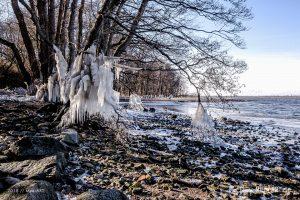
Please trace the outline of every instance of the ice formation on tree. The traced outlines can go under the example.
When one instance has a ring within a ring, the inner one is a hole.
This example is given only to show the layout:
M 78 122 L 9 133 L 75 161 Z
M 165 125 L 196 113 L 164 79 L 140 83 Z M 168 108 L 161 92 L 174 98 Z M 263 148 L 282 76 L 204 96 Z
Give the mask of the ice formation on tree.
M 206 130 L 212 130 L 214 127 L 214 123 L 210 116 L 208 115 L 207 111 L 206 111 L 201 103 L 199 103 L 195 114 L 193 118 L 192 119 L 192 125 L 196 128 Z
M 88 50 L 78 55 L 70 69 L 68 69 L 68 65 L 60 50 L 54 46 L 56 53 L 55 57 L 56 59 L 56 68 L 54 74 L 48 78 L 48 98 L 50 102 L 61 102 L 65 104 L 70 101 L 70 107 L 66 114 L 62 118 L 61 125 L 84 122 L 83 121 L 88 117 L 92 115 L 98 114 L 106 120 L 110 120 L 116 116 L 116 110 L 118 106 L 119 98 L 119 93 L 113 90 L 113 80 L 114 76 L 112 72 L 114 62 L 101 54 L 97 57 L 95 46 L 91 46 Z
M 144 109 L 140 96 L 139 96 L 136 94 L 132 94 L 130 95 L 129 104 L 129 108 L 136 110 L 142 110 Z
M 36 100 L 40 101 L 44 101 L 44 99 L 46 92 L 46 85 L 44 84 L 40 84 L 42 85 L 36 85 L 37 92 L 36 93 Z

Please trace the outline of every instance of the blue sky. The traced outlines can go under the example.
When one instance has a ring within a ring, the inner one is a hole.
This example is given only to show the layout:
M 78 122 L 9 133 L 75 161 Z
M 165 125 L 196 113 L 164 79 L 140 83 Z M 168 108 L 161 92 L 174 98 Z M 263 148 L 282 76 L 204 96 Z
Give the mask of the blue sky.
M 300 0 L 248 0 L 247 4 L 251 8 L 254 15 L 254 19 L 247 23 L 250 30 L 242 34 L 247 44 L 247 48 L 243 50 L 232 49 L 232 54 L 237 58 L 243 59 L 248 63 L 249 69 L 241 77 L 241 83 L 243 83 L 247 86 L 242 90 L 242 95 L 300 95 Z

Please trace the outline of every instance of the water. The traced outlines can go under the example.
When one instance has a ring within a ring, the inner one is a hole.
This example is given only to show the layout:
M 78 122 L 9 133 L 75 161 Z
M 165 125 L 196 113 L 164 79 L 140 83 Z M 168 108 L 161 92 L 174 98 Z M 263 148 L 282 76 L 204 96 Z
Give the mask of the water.
M 248 121 L 254 124 L 258 124 L 267 125 L 275 127 L 282 127 L 288 129 L 295 130 L 296 132 L 300 132 L 300 97 L 254 97 L 238 102 L 231 102 L 232 106 L 228 105 L 223 105 L 219 103 L 205 103 L 204 105 L 207 109 L 210 115 L 215 118 L 226 117 L 230 118 L 244 121 Z M 145 104 L 149 106 L 166 107 L 172 109 L 191 116 L 196 112 L 197 106 L 197 102 L 180 102 L 176 103 L 172 102 L 150 102 Z

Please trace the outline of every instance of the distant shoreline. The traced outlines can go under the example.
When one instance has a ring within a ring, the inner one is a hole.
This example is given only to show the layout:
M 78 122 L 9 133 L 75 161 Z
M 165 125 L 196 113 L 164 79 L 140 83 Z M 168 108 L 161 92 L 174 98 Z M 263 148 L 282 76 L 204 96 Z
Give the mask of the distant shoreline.
M 279 99 L 300 99 L 300 96 L 238 96 L 234 97 L 222 97 L 228 102 L 239 102 L 248 101 L 263 100 L 267 100 L 274 99 L 272 100 Z M 170 98 L 164 97 L 158 98 L 160 97 L 148 98 L 142 98 L 143 103 L 144 102 L 161 101 L 168 101 L 187 102 L 198 102 L 197 97 L 188 96 L 186 97 L 178 97 Z M 209 100 L 205 97 L 201 99 L 203 103 L 204 102 L 220 102 L 221 100 L 217 97 L 212 97 L 212 100 Z M 122 102 L 127 102 L 129 101 L 129 97 L 121 97 L 120 100 Z

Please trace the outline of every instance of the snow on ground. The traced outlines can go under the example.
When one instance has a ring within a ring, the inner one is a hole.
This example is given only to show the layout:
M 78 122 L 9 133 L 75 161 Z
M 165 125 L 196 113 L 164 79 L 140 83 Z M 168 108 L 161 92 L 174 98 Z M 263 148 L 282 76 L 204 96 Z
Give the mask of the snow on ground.
M 18 101 L 22 102 L 27 101 L 32 101 L 36 100 L 35 96 L 18 96 L 12 95 L 14 96 L 10 95 L 0 95 L 0 101 Z
M 282 148 L 286 147 L 295 153 L 291 159 L 297 162 L 300 162 L 300 158 L 297 156 L 299 152 L 300 146 L 297 141 L 300 139 L 299 134 L 292 130 L 277 127 L 257 125 L 246 122 L 227 119 L 216 121 L 217 125 L 216 126 L 217 131 L 213 132 L 202 132 L 196 129 L 190 128 L 191 118 L 179 112 L 166 109 L 158 106 L 155 113 L 139 111 L 126 110 L 127 127 L 129 135 L 138 138 L 138 136 L 156 139 L 158 143 L 163 144 L 167 147 L 169 151 L 174 152 L 182 148 L 183 144 L 182 143 L 183 140 L 195 141 L 200 141 L 208 144 L 213 147 L 219 147 L 224 148 L 233 152 L 242 149 L 239 153 L 241 157 L 250 157 L 253 153 L 261 153 L 268 158 L 267 159 L 270 165 L 282 165 L 283 159 Z M 222 156 L 227 155 L 223 151 Z M 151 107 L 156 104 L 151 103 Z M 195 165 L 198 161 L 193 161 Z M 209 163 L 206 167 L 211 165 Z
M 128 134 L 134 139 L 140 149 L 147 149 L 160 155 L 163 154 L 159 152 L 166 152 L 172 155 L 188 155 L 185 161 L 187 165 L 195 169 L 207 171 L 208 175 L 211 179 L 226 180 L 230 177 L 234 183 L 224 186 L 229 194 L 238 194 L 238 196 L 250 196 L 271 194 L 288 193 L 295 187 L 299 186 L 300 170 L 300 144 L 296 141 L 300 141 L 300 137 L 298 133 L 292 130 L 247 122 L 225 118 L 219 120 L 215 120 L 216 126 L 216 132 L 199 132 L 199 130 L 191 128 L 191 117 L 183 114 L 174 109 L 170 110 L 159 105 L 154 113 L 149 112 L 126 110 L 126 118 L 125 122 Z M 245 186 L 245 180 L 249 180 L 255 182 L 254 186 Z

